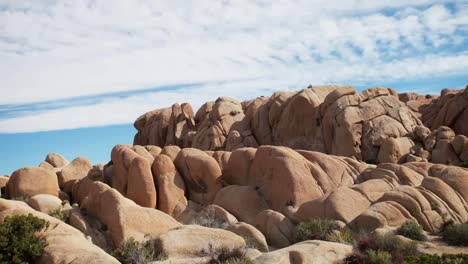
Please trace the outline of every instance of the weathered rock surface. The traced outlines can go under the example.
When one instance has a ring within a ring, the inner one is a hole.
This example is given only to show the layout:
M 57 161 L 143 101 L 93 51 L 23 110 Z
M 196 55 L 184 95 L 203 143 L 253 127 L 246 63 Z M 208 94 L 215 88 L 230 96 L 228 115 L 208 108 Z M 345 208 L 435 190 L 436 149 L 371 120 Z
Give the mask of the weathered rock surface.
M 12 174 L 6 186 L 8 194 L 10 198 L 14 198 L 23 197 L 21 198 L 31 197 L 37 194 L 49 194 L 54 196 L 58 196 L 59 191 L 59 187 L 57 178 L 56 174 L 49 170 L 43 168 L 37 167 L 26 167 L 17 170 Z
M 306 241 L 281 249 L 267 253 L 255 259 L 255 263 L 264 264 L 292 264 L 296 263 L 311 264 L 320 264 L 337 263 L 352 253 L 352 246 L 338 243 L 327 242 L 325 241 L 312 240 L 310 241 Z
M 91 162 L 87 158 L 83 157 L 78 157 L 68 164 L 57 174 L 60 188 L 66 192 L 71 192 L 72 185 L 78 180 L 83 178 L 87 176 L 92 166 Z
M 231 232 L 219 229 L 214 229 L 200 226 L 190 225 L 186 225 L 186 226 L 175 228 L 158 237 L 162 251 L 165 252 L 170 259 L 177 259 L 203 257 L 218 252 L 223 249 L 241 249 L 245 247 L 245 242 L 243 238 Z
M 144 240 L 147 236 L 156 237 L 180 225 L 177 221 L 170 216 L 156 209 L 141 207 L 131 200 L 126 198 L 116 190 L 100 182 L 94 182 L 86 178 L 76 183 L 73 187 L 73 197 L 80 206 L 80 209 L 84 210 L 90 215 L 99 220 L 102 224 L 106 226 L 110 233 L 115 246 L 121 245 L 122 242 L 132 237 L 138 241 Z
M 27 202 L 29 206 L 36 210 L 47 214 L 55 210 L 60 210 L 62 207 L 62 200 L 55 196 L 46 194 L 39 194 L 30 198 Z
M 468 86 L 464 90 L 452 90 L 446 89 L 442 90 L 440 98 L 439 97 L 422 110 L 422 120 L 425 125 L 431 129 L 436 129 L 442 126 L 447 126 L 454 130 L 456 134 L 461 134 L 468 137 Z
M 120 263 L 116 259 L 106 253 L 105 251 L 89 242 L 81 232 L 59 220 L 46 214 L 38 212 L 29 207 L 23 202 L 0 199 L 0 223 L 8 216 L 23 214 L 32 214 L 49 222 L 51 227 L 44 231 L 44 236 L 46 237 L 48 244 L 45 248 L 44 254 L 38 259 L 37 263 L 57 264 L 70 263 L 78 264 L 109 263 Z

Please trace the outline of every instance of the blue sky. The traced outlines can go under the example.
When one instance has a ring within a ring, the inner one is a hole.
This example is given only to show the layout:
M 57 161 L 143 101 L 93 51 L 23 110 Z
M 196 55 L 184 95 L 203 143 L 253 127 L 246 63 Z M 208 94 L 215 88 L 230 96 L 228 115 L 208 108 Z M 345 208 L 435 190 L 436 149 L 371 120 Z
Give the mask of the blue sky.
M 461 88 L 468 84 L 468 1 L 420 0 L 411 1 L 313 0 L 279 1 L 250 0 L 228 1 L 188 1 L 80 0 L 76 1 L 40 0 L 32 1 L 0 0 L 0 134 L 0 174 L 9 174 L 19 167 L 38 164 L 49 151 L 61 152 L 70 160 L 79 155 L 87 156 L 94 162 L 108 162 L 111 147 L 118 143 L 131 143 L 135 132 L 130 124 L 142 113 L 178 102 L 190 102 L 196 109 L 204 102 L 224 95 L 242 100 L 283 90 L 297 90 L 312 84 L 351 84 L 361 90 L 373 86 L 393 87 L 400 91 L 438 94 L 443 87 Z

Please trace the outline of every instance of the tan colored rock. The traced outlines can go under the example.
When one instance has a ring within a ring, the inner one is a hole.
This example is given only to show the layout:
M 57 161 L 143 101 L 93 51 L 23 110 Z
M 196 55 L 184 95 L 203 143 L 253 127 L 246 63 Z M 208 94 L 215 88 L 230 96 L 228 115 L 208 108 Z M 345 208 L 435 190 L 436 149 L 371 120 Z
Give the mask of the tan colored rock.
M 45 161 L 44 161 L 40 163 L 39 166 L 39 167 L 50 170 L 55 172 L 55 170 L 56 168 L 49 163 Z
M 58 175 L 59 186 L 66 192 L 71 192 L 72 185 L 78 180 L 83 178 L 87 176 L 89 171 L 92 167 L 91 162 L 87 158 L 83 157 L 78 157 L 70 163 L 64 167 Z
M 171 158 L 172 161 L 174 161 L 181 149 L 180 147 L 176 146 L 167 146 L 163 148 L 160 154 L 163 155 L 165 155 Z
M 76 204 L 75 204 L 71 210 L 70 210 L 68 223 L 72 226 L 80 231 L 94 244 L 98 246 L 108 252 L 112 250 L 112 241 L 108 233 L 102 232 L 105 228 L 97 219 L 93 217 L 88 215 L 84 215 Z
M 267 252 L 269 251 L 265 236 L 257 229 L 253 226 L 246 223 L 240 222 L 230 226 L 225 230 L 230 231 L 242 237 L 243 237 L 247 244 L 247 247 L 251 247 L 259 250 L 262 252 Z
M 250 224 L 254 224 L 257 214 L 266 209 L 269 209 L 266 203 L 252 187 L 248 186 L 243 186 L 231 185 L 219 190 L 213 202 L 213 203 L 220 206 L 228 211 L 234 215 L 239 220 Z
M 177 169 L 181 174 L 183 176 L 187 191 L 188 198 L 200 204 L 211 204 L 216 194 L 222 187 L 220 179 L 221 174 L 221 170 L 216 160 L 204 152 L 197 149 L 187 148 L 180 151 L 175 160 L 174 163 Z
M 246 245 L 243 238 L 231 232 L 223 230 L 191 225 L 187 225 L 177 228 L 175 228 L 163 234 L 158 238 L 162 251 L 171 259 L 178 259 L 202 257 L 226 248 L 233 250 L 234 249 L 243 249 Z
M 412 140 L 406 137 L 402 137 L 397 139 L 393 138 L 388 138 L 384 140 L 381 144 L 378 156 L 378 163 L 384 163 L 386 162 L 391 163 L 401 163 L 405 161 L 407 156 L 410 152 L 410 150 L 414 144 Z
M 107 263 L 119 263 L 116 259 L 109 255 L 102 249 L 94 245 L 89 241 L 85 237 L 81 232 L 59 220 L 46 214 L 35 211 L 22 202 L 0 199 L 0 223 L 8 216 L 24 214 L 31 214 L 49 222 L 51 227 L 43 232 L 48 244 L 44 253 L 36 262 L 40 264 L 45 263 L 49 264 L 70 263 L 82 264 Z
M 60 210 L 62 207 L 62 200 L 60 199 L 56 196 L 45 194 L 39 194 L 30 198 L 27 202 L 29 206 L 36 210 L 47 214 L 55 210 Z
M 371 204 L 369 200 L 361 192 L 345 187 L 341 187 L 332 192 L 328 196 L 319 198 L 306 203 L 298 209 L 295 217 L 303 221 L 315 218 L 328 218 L 342 221 L 345 223 L 349 223 L 368 208 Z
M 51 165 L 55 168 L 60 168 L 65 167 L 69 163 L 61 154 L 55 153 L 50 153 L 46 156 L 45 161 Z
M 354 219 L 350 224 L 355 230 L 361 230 L 371 232 L 378 228 L 387 227 L 398 227 L 410 220 L 417 221 L 411 215 L 405 207 L 396 202 L 388 201 L 375 203 L 371 206 L 364 212 Z
M 99 220 L 102 224 L 106 226 L 111 235 L 114 245 L 121 245 L 122 242 L 132 237 L 138 241 L 142 241 L 148 237 L 157 237 L 171 229 L 180 226 L 178 222 L 170 216 L 158 210 L 139 206 L 131 200 L 124 197 L 116 190 L 101 182 L 95 182 L 85 178 L 77 182 L 73 187 L 73 196 L 82 210 L 86 210 L 87 213 Z
M 165 155 L 159 155 L 154 160 L 152 167 L 152 171 L 155 183 L 156 183 L 158 196 L 158 209 L 170 215 L 175 217 L 181 213 L 187 207 L 187 200 L 185 196 L 185 185 L 182 177 L 176 169 L 171 159 Z
M 294 226 L 290 220 L 280 213 L 269 209 L 261 212 L 257 215 L 254 226 L 261 232 L 264 234 L 269 245 L 280 248 L 285 247 L 290 245 L 290 241 L 292 233 Z
M 112 187 L 116 189 L 124 195 L 142 206 L 151 208 L 155 208 L 157 203 L 157 196 L 156 189 L 154 185 L 153 176 L 151 170 L 152 155 L 146 152 L 147 155 L 139 155 L 134 149 L 136 148 L 126 145 L 117 145 L 112 149 L 111 157 L 113 162 L 112 169 Z M 147 151 L 144 149 L 138 148 L 140 152 Z
M 353 252 L 352 246 L 339 243 L 315 240 L 309 240 L 284 248 L 267 253 L 255 259 L 255 263 L 264 264 L 292 264 L 296 263 L 307 264 L 318 264 L 337 263 L 342 260 Z
M 229 158 L 228 162 L 224 170 L 223 169 L 223 173 L 222 180 L 231 185 L 247 185 L 251 167 L 253 160 L 255 156 L 256 150 L 255 148 L 241 148 L 233 151 Z
M 296 208 L 306 202 L 323 195 L 323 191 L 311 175 L 311 165 L 305 158 L 298 153 L 288 148 L 272 146 L 261 146 L 257 150 L 250 169 L 249 186 L 252 186 L 265 200 L 272 209 L 283 212 L 288 206 L 292 206 Z
M 58 182 L 56 174 L 48 170 L 42 168 L 36 167 L 25 167 L 15 171 L 11 176 L 6 186 L 8 194 L 11 198 L 22 197 L 31 197 L 37 194 L 49 194 L 54 196 L 58 196 L 59 190 Z

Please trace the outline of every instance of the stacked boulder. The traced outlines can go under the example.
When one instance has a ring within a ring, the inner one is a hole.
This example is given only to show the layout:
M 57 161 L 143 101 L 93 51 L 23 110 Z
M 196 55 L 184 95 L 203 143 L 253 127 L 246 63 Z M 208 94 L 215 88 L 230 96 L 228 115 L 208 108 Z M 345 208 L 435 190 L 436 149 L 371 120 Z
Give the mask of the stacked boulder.
M 260 97 L 253 100 L 241 102 L 225 97 L 218 98 L 215 102 L 206 102 L 194 116 L 191 106 L 187 104 L 178 105 L 146 113 L 137 119 L 134 125 L 138 131 L 133 142 L 138 145 L 154 144 L 161 147 L 175 144 L 182 148 L 193 147 L 201 150 L 222 151 L 230 151 L 245 147 L 257 147 L 261 145 L 272 145 L 285 146 L 295 149 L 310 150 L 330 154 L 351 157 L 371 163 L 403 163 L 409 161 L 431 161 L 431 152 L 434 147 L 426 147 L 425 141 L 431 140 L 426 138 L 431 132 L 427 133 L 420 116 L 430 116 L 415 110 L 416 101 L 436 102 L 432 105 L 440 105 L 439 101 L 447 102 L 444 95 L 437 99 L 432 96 L 420 96 L 416 94 L 397 94 L 395 90 L 384 88 L 371 88 L 359 93 L 351 86 L 319 86 L 307 88 L 296 93 L 277 92 L 270 97 Z M 455 95 L 449 93 L 457 105 L 464 105 L 464 93 L 459 92 Z M 436 153 L 436 158 L 433 162 L 449 164 L 458 164 L 462 159 L 439 160 Z M 460 130 L 462 121 L 453 121 L 458 130 Z

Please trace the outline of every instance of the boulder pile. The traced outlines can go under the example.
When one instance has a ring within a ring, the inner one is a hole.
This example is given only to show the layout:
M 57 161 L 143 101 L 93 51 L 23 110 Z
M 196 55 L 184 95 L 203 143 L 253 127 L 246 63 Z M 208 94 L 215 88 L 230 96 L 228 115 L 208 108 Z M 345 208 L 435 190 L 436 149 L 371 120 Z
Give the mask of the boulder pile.
M 308 88 L 295 93 L 279 93 L 242 102 L 225 97 L 206 103 L 195 114 L 188 103 L 147 112 L 135 121 L 136 132 L 134 145 L 117 144 L 110 152 L 110 161 L 106 164 L 92 164 L 86 157 L 78 157 L 69 162 L 60 154 L 50 153 L 38 167 L 19 168 L 9 176 L 0 176 L 0 224 L 8 216 L 30 213 L 51 223 L 55 227 L 43 232 L 48 244 L 38 263 L 119 263 L 110 253 L 129 247 L 129 243 L 150 243 L 167 261 L 153 263 L 219 263 L 230 256 L 248 258 L 257 263 L 336 263 L 354 253 L 352 245 L 311 239 L 297 243 L 296 236 L 297 226 L 301 223 L 319 219 L 330 219 L 339 228 L 355 234 L 394 230 L 410 221 L 419 224 L 427 234 L 437 234 L 448 224 L 463 224 L 468 222 L 468 141 L 464 128 L 468 121 L 466 113 L 468 88 L 463 91 L 443 91 L 440 97 L 398 94 L 393 89 L 371 88 L 359 93 L 351 86 L 321 86 Z M 457 114 L 453 114 L 452 105 L 457 105 Z

